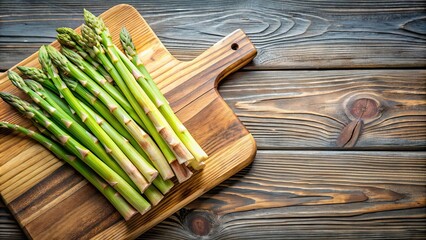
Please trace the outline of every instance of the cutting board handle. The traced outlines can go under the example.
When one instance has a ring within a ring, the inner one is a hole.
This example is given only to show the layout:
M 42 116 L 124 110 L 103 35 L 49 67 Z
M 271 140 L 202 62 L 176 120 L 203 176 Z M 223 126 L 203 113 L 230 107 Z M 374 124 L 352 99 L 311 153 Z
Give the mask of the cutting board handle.
M 213 87 L 217 88 L 218 83 L 225 77 L 241 68 L 253 59 L 257 55 L 257 50 L 248 37 L 240 28 L 222 39 L 190 62 L 197 63 L 202 69 L 200 73 L 201 74 L 206 77 L 205 81 L 213 84 Z

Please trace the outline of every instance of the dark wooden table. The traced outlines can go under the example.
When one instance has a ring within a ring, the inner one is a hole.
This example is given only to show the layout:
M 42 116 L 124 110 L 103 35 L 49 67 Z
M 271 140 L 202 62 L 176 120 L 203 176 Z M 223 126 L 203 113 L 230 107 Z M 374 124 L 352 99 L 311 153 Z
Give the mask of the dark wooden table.
M 207 235 L 204 239 L 281 239 L 285 238 L 398 239 L 424 239 L 426 235 L 426 151 L 426 7 L 424 1 L 223 1 L 143 1 L 126 2 L 137 8 L 170 51 L 180 59 L 190 59 L 237 28 L 242 28 L 249 36 L 258 49 L 258 56 L 242 70 L 228 77 L 220 87 L 220 93 L 257 140 L 258 152 L 253 164 L 209 192 L 142 236 L 141 239 L 194 239 Z M 64 26 L 76 27 L 82 23 L 82 9 L 86 8 L 98 14 L 121 2 L 111 1 L 13 1 L 1 0 L 0 5 L 0 70 L 4 71 L 37 50 L 41 45 L 55 40 L 55 27 Z M 0 208 L 0 239 L 25 239 L 24 235 L 2 202 Z M 356 128 L 344 127 L 361 118 L 365 125 Z M 342 131 L 347 138 L 337 142 Z M 346 149 L 338 146 L 348 142 Z

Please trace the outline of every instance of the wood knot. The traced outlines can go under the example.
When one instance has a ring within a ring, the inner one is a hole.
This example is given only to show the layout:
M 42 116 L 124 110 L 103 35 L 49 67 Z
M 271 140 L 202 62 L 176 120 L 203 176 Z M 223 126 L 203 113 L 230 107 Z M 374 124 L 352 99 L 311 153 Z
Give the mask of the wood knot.
M 372 99 L 368 98 L 361 98 L 356 100 L 355 100 L 349 110 L 351 115 L 357 118 L 365 120 L 366 119 L 370 119 L 376 117 L 379 113 L 378 103 Z
M 351 122 L 344 127 L 341 132 L 336 142 L 337 146 L 349 148 L 354 147 L 358 139 L 361 135 L 364 124 L 369 123 L 381 117 L 381 115 L 383 108 L 380 102 L 371 94 L 358 94 L 352 96 L 345 101 L 343 106 L 346 114 L 351 121 Z
M 362 120 L 366 124 L 374 121 L 381 117 L 383 111 L 383 107 L 381 103 L 375 95 L 369 94 L 359 94 L 352 96 L 347 100 L 346 100 L 344 104 L 344 108 L 345 112 L 349 119 L 353 121 L 358 120 Z
M 216 229 L 217 223 L 216 216 L 209 212 L 205 211 L 191 211 L 187 216 L 186 214 L 185 220 L 184 222 L 190 232 L 197 236 L 206 236 L 210 234 L 215 227 Z

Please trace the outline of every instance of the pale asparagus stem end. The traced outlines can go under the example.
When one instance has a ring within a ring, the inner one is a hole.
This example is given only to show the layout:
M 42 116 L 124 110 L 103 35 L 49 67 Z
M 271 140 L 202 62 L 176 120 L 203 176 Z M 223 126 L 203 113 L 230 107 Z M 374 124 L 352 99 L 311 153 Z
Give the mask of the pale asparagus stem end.
M 124 209 L 127 211 L 122 211 L 122 213 L 121 214 L 126 221 L 130 220 L 130 219 L 139 212 L 132 207 L 128 207 L 130 208 Z M 117 201 L 125 202 L 127 203 L 125 199 L 124 199 L 120 193 L 116 192 L 115 191 L 114 196 L 119 200 Z
M 178 161 L 175 161 L 170 164 L 179 182 L 180 183 L 184 182 L 189 179 L 192 175 L 193 174 L 188 167 L 187 167 L 183 164 L 179 164 Z
M 204 168 L 205 167 L 205 163 L 206 162 L 202 161 L 199 162 L 195 160 L 194 162 L 194 160 L 190 162 L 190 166 L 195 170 L 200 170 Z
M 152 205 L 152 206 L 156 206 L 164 197 L 162 193 L 154 187 L 150 186 L 146 191 L 145 194 Z

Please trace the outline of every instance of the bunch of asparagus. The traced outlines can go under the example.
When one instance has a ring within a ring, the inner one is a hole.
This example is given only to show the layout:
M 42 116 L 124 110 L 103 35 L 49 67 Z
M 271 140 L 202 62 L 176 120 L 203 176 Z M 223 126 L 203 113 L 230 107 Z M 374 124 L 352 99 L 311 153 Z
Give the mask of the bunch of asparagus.
M 174 186 L 173 177 L 179 182 L 183 182 L 190 178 L 192 174 L 190 167 L 194 170 L 202 169 L 207 155 L 176 116 L 140 59 L 138 55 L 129 32 L 123 27 L 120 37 L 124 53 L 113 43 L 110 33 L 102 20 L 84 9 L 84 16 L 86 24 L 82 26 L 81 35 L 69 28 L 57 28 L 57 38 L 62 47 L 60 52 L 51 46 L 42 46 L 37 54 L 42 69 L 32 67 L 18 66 L 19 71 L 31 79 L 25 80 L 16 72 L 9 71 L 8 76 L 12 83 L 24 92 L 32 99 L 33 103 L 27 102 L 9 93 L 1 92 L 0 97 L 32 121 L 38 132 L 17 125 L 0 121 L 0 127 L 15 130 L 39 142 L 59 158 L 67 162 L 79 172 L 104 195 L 126 220 L 138 212 L 143 214 L 161 201 L 164 195 Z

